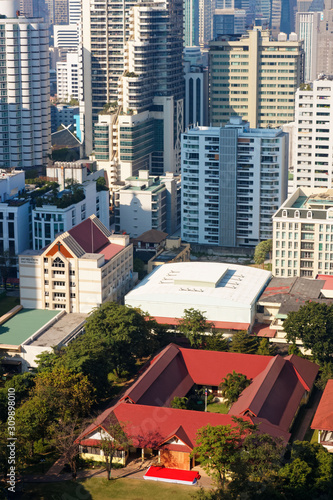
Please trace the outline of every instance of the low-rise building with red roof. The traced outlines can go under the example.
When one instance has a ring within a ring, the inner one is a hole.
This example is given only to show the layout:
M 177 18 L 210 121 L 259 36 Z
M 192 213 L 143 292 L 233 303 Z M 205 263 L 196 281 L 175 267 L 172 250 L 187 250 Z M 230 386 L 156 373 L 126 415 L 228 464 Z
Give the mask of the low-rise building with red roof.
M 189 457 L 195 446 L 197 430 L 208 424 L 213 425 L 235 425 L 232 416 L 241 417 L 259 426 L 259 431 L 282 439 L 287 443 L 290 437 L 290 430 L 300 405 L 308 400 L 319 366 L 297 356 L 279 357 L 254 355 L 226 352 L 204 351 L 181 348 L 171 343 L 157 355 L 145 368 L 143 372 L 133 384 L 129 387 L 116 404 L 103 412 L 79 437 L 81 454 L 85 459 L 103 460 L 103 453 L 100 448 L 101 438 L 110 432 L 109 422 L 115 419 L 123 428 L 131 443 L 131 452 L 140 452 L 158 455 L 160 463 L 168 467 L 190 469 L 194 464 L 194 460 Z M 251 381 L 250 386 L 244 390 L 237 402 L 231 406 L 228 414 L 212 413 L 200 411 L 174 409 L 169 406 L 175 396 L 185 397 L 193 387 L 205 386 L 214 393 L 225 376 L 234 370 L 247 376 Z M 126 450 L 119 450 L 117 460 L 124 464 L 127 458 Z
M 312 429 L 318 430 L 318 442 L 328 449 L 328 451 L 333 452 L 333 379 L 328 380 L 328 381 L 319 404 L 311 425 Z
M 39 251 L 28 250 L 19 256 L 20 284 L 20 295 L 22 307 L 30 309 L 62 309 L 69 313 L 89 313 L 95 307 L 100 305 L 106 301 L 120 301 L 133 285 L 133 249 L 128 235 L 114 235 L 102 224 L 96 216 L 92 216 L 67 231 L 59 234 L 51 244 Z

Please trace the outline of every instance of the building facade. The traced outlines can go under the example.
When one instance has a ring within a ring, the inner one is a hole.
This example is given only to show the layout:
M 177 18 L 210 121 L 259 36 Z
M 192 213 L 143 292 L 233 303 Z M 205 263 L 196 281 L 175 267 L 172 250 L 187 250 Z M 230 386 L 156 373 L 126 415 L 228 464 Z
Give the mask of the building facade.
M 58 236 L 45 250 L 37 252 L 29 251 L 19 256 L 20 282 L 20 300 L 24 308 L 31 309 L 48 309 L 53 310 L 62 309 L 69 313 L 89 313 L 94 308 L 107 301 L 121 301 L 124 296 L 132 287 L 133 273 L 133 250 L 127 235 L 112 235 L 97 218 L 93 216 Z
M 32 211 L 33 249 L 38 250 L 43 248 L 48 245 L 55 239 L 57 234 L 70 229 L 90 216 L 94 215 L 102 222 L 105 227 L 109 228 L 109 195 L 108 191 L 97 191 L 96 181 L 92 180 L 87 180 L 77 186 L 82 189 L 83 195 L 76 202 L 75 195 L 76 189 L 72 193 L 69 188 L 59 192 L 57 196 L 58 203 L 54 205 L 53 196 L 51 199 L 46 195 L 41 202 L 41 206 L 36 206 Z
M 183 135 L 182 146 L 182 217 L 181 236 L 183 240 L 191 243 L 208 244 L 228 247 L 247 246 L 256 246 L 260 241 L 272 238 L 272 224 L 271 217 L 287 196 L 287 158 L 288 152 L 287 135 L 279 129 L 252 129 L 239 117 L 234 117 L 226 127 L 195 127 L 186 131 Z
M 274 276 L 290 277 L 295 276 L 314 278 L 319 274 L 332 274 L 333 270 L 333 190 L 316 188 L 298 188 L 285 202 L 273 216 L 273 246 L 272 271 Z
M 271 39 L 269 31 L 254 29 L 245 36 L 239 36 L 225 35 L 210 43 L 209 57 L 210 101 L 210 121 L 213 126 L 219 126 L 225 124 L 231 115 L 239 115 L 249 122 L 251 127 L 277 127 L 294 119 L 295 91 L 303 81 L 304 67 L 304 59 L 303 42 L 297 40 L 296 34 L 288 38 L 283 34 L 279 35 L 278 41 Z
M 333 131 L 333 81 L 331 77 L 324 77 L 313 82 L 312 88 L 308 86 L 303 89 L 298 89 L 296 93 L 295 114 L 295 146 L 293 155 L 294 173 L 294 188 L 305 187 L 321 188 L 325 189 L 333 187 L 333 152 L 331 140 L 331 135 Z
M 1 3 L 10 5 L 7 11 L 8 16 L 0 20 L 1 60 L 0 76 L 1 80 L 0 101 L 1 120 L 0 127 L 0 167 L 11 167 L 28 168 L 46 165 L 50 146 L 49 64 L 48 51 L 48 25 L 39 19 L 28 19 L 16 16 L 15 8 L 19 4 L 14 1 Z
M 320 27 L 320 18 L 321 14 L 318 12 L 296 12 L 296 32 L 299 39 L 304 41 L 304 82 L 314 81 L 317 77 L 318 45 L 318 38 Z
M 79 96 L 79 87 L 78 52 L 71 52 L 66 54 L 66 61 L 62 62 L 57 62 L 57 96 L 59 100 L 69 101 L 73 98 L 78 100 Z
M 149 171 L 142 169 L 137 177 L 131 177 L 126 180 L 125 185 L 115 192 L 115 223 L 116 231 L 126 231 L 132 238 L 136 238 L 144 232 L 154 229 L 172 234 L 179 226 L 180 181 L 171 174 L 165 176 L 160 178 L 149 175 Z

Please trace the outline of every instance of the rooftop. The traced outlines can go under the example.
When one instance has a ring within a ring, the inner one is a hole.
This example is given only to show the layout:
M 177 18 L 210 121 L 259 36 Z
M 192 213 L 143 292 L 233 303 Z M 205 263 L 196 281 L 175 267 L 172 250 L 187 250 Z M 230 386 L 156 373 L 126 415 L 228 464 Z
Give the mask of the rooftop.
M 47 347 L 51 347 L 56 346 L 63 342 L 67 337 L 84 323 L 87 316 L 87 314 L 75 313 L 70 313 L 63 316 L 55 323 L 38 337 L 30 342 L 29 345 L 34 346 Z
M 61 311 L 57 310 L 22 309 L 10 319 L 0 326 L 0 344 L 13 345 L 19 346 L 31 337 L 31 336 L 56 316 Z
M 199 306 L 220 306 L 222 302 L 224 306 L 230 304 L 230 307 L 234 307 L 238 304 L 252 304 L 271 276 L 270 272 L 250 267 L 226 263 L 196 262 L 166 264 L 159 266 L 140 282 L 125 298 L 137 300 L 154 301 L 182 304 L 186 307 L 193 307 L 193 303 Z
M 333 379 L 328 380 L 328 381 L 319 404 L 311 425 L 311 428 L 314 429 L 332 431 L 333 429 L 333 407 L 332 403 L 333 399 Z

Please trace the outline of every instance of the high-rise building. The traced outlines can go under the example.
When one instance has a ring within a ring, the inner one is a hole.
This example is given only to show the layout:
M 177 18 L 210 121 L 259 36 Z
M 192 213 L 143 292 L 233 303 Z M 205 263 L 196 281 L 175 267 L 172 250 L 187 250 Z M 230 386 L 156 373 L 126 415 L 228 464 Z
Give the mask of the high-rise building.
M 212 25 L 213 21 L 214 5 L 214 0 L 199 0 L 199 43 L 202 48 L 209 45 L 207 44 L 212 40 L 213 36 L 213 27 Z
M 305 82 L 312 81 L 317 78 L 318 41 L 318 37 L 320 28 L 320 18 L 321 14 L 318 12 L 302 12 L 296 14 L 296 30 L 299 40 L 303 40 L 304 44 L 304 78 Z
M 65 53 L 67 51 L 77 51 L 79 48 L 79 24 L 72 24 L 70 25 L 53 25 L 54 41 L 54 47 L 62 50 L 62 53 Z
M 70 24 L 77 24 L 81 22 L 81 0 L 68 0 L 69 23 Z
M 246 30 L 246 11 L 238 9 L 216 9 L 213 16 L 213 39 L 216 39 L 219 35 L 230 34 L 244 34 Z
M 79 95 L 78 68 L 78 52 L 70 52 L 66 54 L 66 62 L 57 62 L 57 95 L 58 99 L 65 101 L 70 101 L 71 98 L 78 99 Z
M 312 90 L 310 85 L 302 89 L 298 89 L 296 93 L 295 114 L 296 129 L 295 136 L 294 161 L 294 187 L 322 188 L 329 189 L 333 188 L 333 150 L 331 138 L 333 131 L 333 82 L 332 77 L 324 77 L 313 82 Z
M 184 7 L 184 33 L 185 45 L 186 47 L 195 46 L 199 46 L 199 0 L 185 0 Z
M 69 23 L 68 0 L 45 0 L 48 8 L 49 14 L 49 18 L 50 24 L 67 24 Z
M 333 4 L 333 0 L 325 0 L 325 9 L 323 10 L 319 30 L 318 40 L 317 61 L 317 76 L 321 74 L 329 75 L 333 75 L 333 19 L 332 14 Z
M 210 121 L 214 127 L 227 123 L 231 115 L 241 115 L 250 122 L 251 127 L 277 127 L 288 121 L 293 121 L 294 115 L 295 91 L 303 81 L 304 67 L 304 59 L 303 42 L 297 41 L 297 37 L 294 33 L 288 40 L 286 35 L 280 33 L 278 41 L 272 40 L 269 31 L 258 29 L 250 30 L 247 35 L 241 36 L 225 35 L 210 43 L 209 58 L 210 98 Z
M 48 22 L 48 9 L 45 0 L 20 0 L 20 14 L 26 17 L 33 18 L 43 18 L 44 22 Z
M 0 101 L 1 120 L 0 125 L 0 166 L 26 168 L 42 166 L 47 162 L 50 144 L 49 64 L 48 47 L 49 34 L 47 24 L 38 19 L 16 17 L 18 1 L 1 1 L 1 13 L 6 16 L 0 20 L 0 56 L 1 60 L 0 75 L 1 80 Z
M 83 51 L 84 91 L 82 105 L 82 116 L 86 153 L 90 153 L 93 147 L 93 124 L 97 122 L 99 112 L 111 110 L 116 116 L 112 126 L 116 128 L 117 140 L 110 155 L 120 163 L 119 170 L 122 180 L 135 174 L 140 169 L 147 168 L 156 176 L 168 171 L 176 173 L 180 170 L 180 135 L 183 129 L 184 80 L 182 59 L 183 55 L 183 43 L 182 0 L 156 0 L 148 2 L 131 2 L 122 9 L 120 3 L 111 1 L 109 17 L 99 17 L 100 12 L 83 5 L 83 20 L 88 19 L 91 26 L 89 31 L 83 21 Z M 96 26 L 97 18 L 100 22 L 98 30 Z M 121 22 L 124 30 L 118 30 Z M 104 45 L 109 45 L 109 50 L 105 50 Z
M 298 188 L 283 204 L 273 216 L 273 233 L 272 272 L 274 276 L 290 277 L 295 276 L 314 278 L 319 274 L 332 274 L 333 270 L 333 193 L 332 189 L 308 188 Z
M 279 129 L 250 129 L 248 123 L 243 122 L 240 117 L 232 117 L 226 127 L 195 127 L 187 130 L 182 137 L 182 222 L 181 233 L 182 239 L 190 243 L 209 244 L 230 247 L 247 246 L 256 246 L 260 241 L 272 238 L 272 222 L 271 217 L 287 196 L 287 135 Z

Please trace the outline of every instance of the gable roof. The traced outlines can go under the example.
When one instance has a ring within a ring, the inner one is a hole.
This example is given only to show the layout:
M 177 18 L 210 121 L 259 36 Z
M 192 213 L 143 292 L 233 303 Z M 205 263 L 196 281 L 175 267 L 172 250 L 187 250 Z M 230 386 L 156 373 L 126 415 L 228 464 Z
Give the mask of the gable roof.
M 81 246 L 86 253 L 99 253 L 99 250 L 109 244 L 110 242 L 104 231 L 102 231 L 100 227 L 98 227 L 93 218 L 90 217 L 78 224 L 68 231 L 68 234 L 74 238 L 77 243 Z
M 188 349 L 184 348 L 179 348 L 185 362 L 188 371 L 194 382 L 199 385 L 205 385 L 218 386 L 226 375 L 234 370 L 245 375 L 250 379 L 254 378 L 265 369 L 273 356 L 252 355 L 237 353 Z
M 312 422 L 311 427 L 313 429 L 332 431 L 333 429 L 333 379 L 329 379 L 327 383 Z
M 175 436 L 185 443 L 186 447 L 192 449 L 195 445 L 196 437 L 198 429 L 209 424 L 214 426 L 219 425 L 228 425 L 235 426 L 231 415 L 196 411 L 190 410 L 182 410 L 165 407 L 159 407 L 143 405 L 138 405 L 122 402 L 107 411 L 107 413 L 97 425 L 97 419 L 91 428 L 80 436 L 79 441 L 84 438 L 89 440 L 89 436 L 97 427 L 103 427 L 107 432 L 107 417 L 112 413 L 123 427 L 129 439 L 134 447 L 157 448 L 164 444 L 165 442 Z M 251 418 L 245 417 L 245 420 L 251 422 Z
M 58 147 L 76 148 L 80 147 L 81 143 L 78 139 L 78 138 L 73 135 L 68 128 L 64 128 L 64 129 L 55 132 L 51 134 L 51 137 L 52 147 Z
M 234 415 L 245 415 L 249 414 L 259 418 L 267 420 L 270 423 L 277 426 L 287 433 L 293 421 L 295 415 L 304 395 L 305 391 L 309 391 L 312 386 L 318 372 L 318 366 L 304 359 L 303 363 L 299 363 L 293 357 L 284 358 L 276 355 L 270 362 L 264 371 L 257 376 L 253 381 L 251 385 L 246 388 L 239 397 L 238 401 L 233 404 L 228 413 Z

